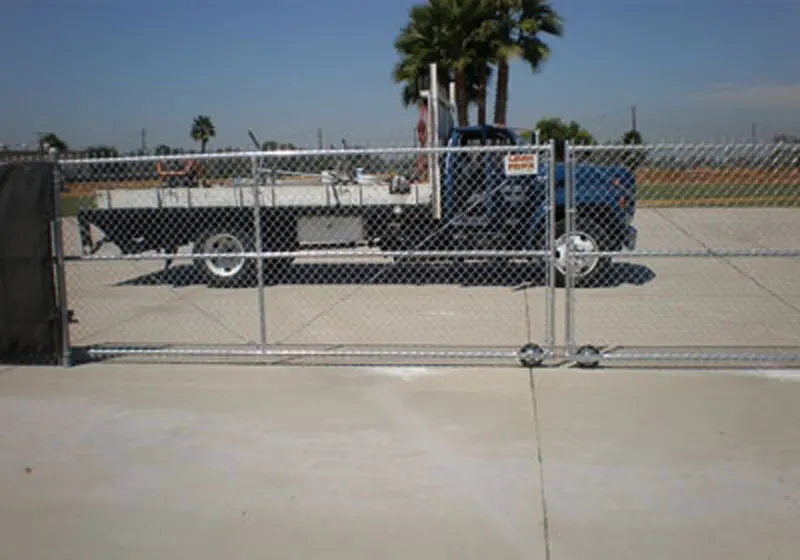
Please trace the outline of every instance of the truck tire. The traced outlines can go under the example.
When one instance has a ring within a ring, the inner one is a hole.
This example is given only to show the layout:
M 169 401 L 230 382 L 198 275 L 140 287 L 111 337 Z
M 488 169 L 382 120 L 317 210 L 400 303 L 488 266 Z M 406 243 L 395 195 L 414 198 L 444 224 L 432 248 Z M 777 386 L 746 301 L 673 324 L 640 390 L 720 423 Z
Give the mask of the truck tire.
M 575 266 L 574 270 L 575 286 L 593 285 L 606 271 L 610 262 L 610 257 L 587 256 L 582 258 L 580 252 L 592 252 L 603 251 L 607 245 L 604 230 L 589 218 L 578 216 L 575 221 L 575 226 L 571 236 L 573 240 L 571 258 Z M 556 238 L 553 250 L 555 261 L 555 279 L 557 287 L 564 287 L 566 283 L 566 266 L 565 251 L 568 238 L 566 231 L 566 223 L 563 219 L 556 223 Z
M 230 287 L 246 285 L 255 279 L 256 263 L 255 259 L 243 257 L 211 257 L 194 259 L 194 265 L 201 278 L 207 285 L 217 287 Z M 194 254 L 222 253 L 236 253 L 251 252 L 255 250 L 251 235 L 231 229 L 206 232 L 202 234 L 194 244 Z

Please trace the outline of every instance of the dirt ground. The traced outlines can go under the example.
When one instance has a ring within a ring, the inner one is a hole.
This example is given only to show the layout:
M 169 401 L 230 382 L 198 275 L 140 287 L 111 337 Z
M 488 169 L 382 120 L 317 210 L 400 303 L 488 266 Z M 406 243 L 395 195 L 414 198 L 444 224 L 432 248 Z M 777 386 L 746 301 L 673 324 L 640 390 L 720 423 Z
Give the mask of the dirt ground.
M 750 169 L 742 168 L 720 169 L 698 168 L 697 169 L 679 170 L 641 169 L 636 172 L 637 184 L 644 185 L 685 184 L 689 185 L 704 184 L 720 185 L 733 184 L 757 185 L 762 184 L 800 185 L 800 169 L 783 168 L 775 169 Z

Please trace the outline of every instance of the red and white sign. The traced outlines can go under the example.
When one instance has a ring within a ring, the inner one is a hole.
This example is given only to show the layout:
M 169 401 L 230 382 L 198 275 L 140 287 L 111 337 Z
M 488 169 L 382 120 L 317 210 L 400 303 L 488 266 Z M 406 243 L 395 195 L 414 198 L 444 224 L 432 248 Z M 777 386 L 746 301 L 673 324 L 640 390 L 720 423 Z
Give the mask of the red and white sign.
M 538 159 L 535 153 L 530 153 L 526 154 L 509 154 L 504 158 L 505 176 L 523 176 L 536 174 L 538 170 Z

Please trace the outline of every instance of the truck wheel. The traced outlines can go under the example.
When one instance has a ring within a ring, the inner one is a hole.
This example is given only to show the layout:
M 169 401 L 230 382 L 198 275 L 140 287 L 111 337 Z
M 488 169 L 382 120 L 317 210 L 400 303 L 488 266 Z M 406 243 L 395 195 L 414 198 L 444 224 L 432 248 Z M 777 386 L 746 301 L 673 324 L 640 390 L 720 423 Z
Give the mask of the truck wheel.
M 567 236 L 565 221 L 561 220 L 556 225 L 556 238 L 553 250 L 555 261 L 556 287 L 564 287 L 566 283 L 567 263 L 567 244 L 570 243 L 570 253 L 569 257 L 573 264 L 573 273 L 576 286 L 589 284 L 606 270 L 610 261 L 609 257 L 585 256 L 581 253 L 602 251 L 605 245 L 603 230 L 589 219 L 579 217 L 576 221 L 574 231 Z
M 246 283 L 254 278 L 255 264 L 255 259 L 235 256 L 222 256 L 218 257 L 197 258 L 194 262 L 196 268 L 206 283 L 211 286 L 231 287 Z M 199 254 L 222 253 L 241 253 L 254 251 L 251 236 L 234 231 L 217 231 L 203 234 L 194 245 L 194 253 Z

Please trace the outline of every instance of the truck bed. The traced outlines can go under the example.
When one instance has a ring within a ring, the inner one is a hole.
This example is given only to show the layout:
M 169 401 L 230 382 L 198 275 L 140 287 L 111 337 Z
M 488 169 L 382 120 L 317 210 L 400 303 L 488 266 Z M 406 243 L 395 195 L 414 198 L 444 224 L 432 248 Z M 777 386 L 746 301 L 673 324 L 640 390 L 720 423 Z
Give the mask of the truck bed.
M 409 192 L 404 194 L 392 194 L 387 184 L 360 184 L 337 186 L 310 183 L 306 184 L 262 185 L 257 186 L 247 185 L 196 187 L 126 189 L 103 189 L 95 192 L 95 208 L 102 209 L 142 208 L 176 208 L 253 207 L 256 192 L 261 208 L 282 207 L 363 207 L 389 205 L 411 205 L 430 204 L 432 188 L 430 183 L 411 183 Z

